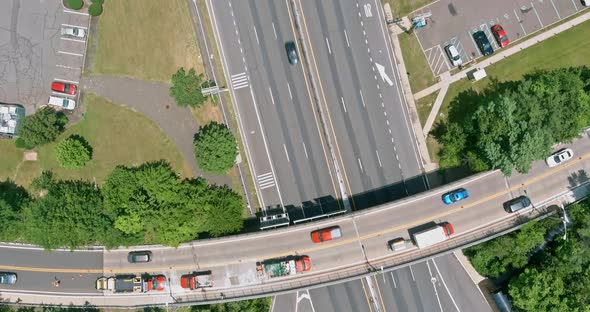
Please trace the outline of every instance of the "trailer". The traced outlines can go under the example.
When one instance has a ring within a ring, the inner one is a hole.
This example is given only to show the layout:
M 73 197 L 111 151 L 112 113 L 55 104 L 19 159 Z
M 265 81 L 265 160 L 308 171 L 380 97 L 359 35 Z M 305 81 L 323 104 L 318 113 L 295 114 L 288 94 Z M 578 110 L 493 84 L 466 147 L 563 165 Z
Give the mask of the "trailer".
M 420 248 L 425 248 L 444 241 L 449 238 L 450 235 L 454 233 L 454 229 L 450 223 L 443 223 L 422 231 L 414 234 L 413 237 L 417 247 Z
M 180 283 L 182 288 L 187 289 L 193 290 L 203 288 L 213 287 L 213 282 L 212 273 L 209 269 L 208 271 L 200 271 L 198 272 L 196 271 L 189 274 L 183 275 L 182 274 Z
M 311 264 L 309 256 L 287 256 L 289 257 L 269 259 L 257 263 L 257 271 L 260 278 L 269 278 L 280 277 L 284 276 L 295 275 L 299 273 L 306 272 L 311 270 Z
M 163 291 L 166 286 L 166 277 L 163 275 L 147 275 L 143 276 L 129 275 L 114 275 L 116 276 L 106 277 L 104 276 L 97 279 L 96 284 L 96 289 L 98 290 L 119 293 L 138 293 L 152 291 Z

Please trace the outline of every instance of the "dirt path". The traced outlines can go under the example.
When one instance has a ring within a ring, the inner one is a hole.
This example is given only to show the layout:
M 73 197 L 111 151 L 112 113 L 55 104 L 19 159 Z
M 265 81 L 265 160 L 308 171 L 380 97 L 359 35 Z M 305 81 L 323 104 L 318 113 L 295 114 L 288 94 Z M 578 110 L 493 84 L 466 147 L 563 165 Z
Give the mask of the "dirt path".
M 202 176 L 212 183 L 220 185 L 226 184 L 231 186 L 231 179 L 226 176 L 205 173 L 198 168 L 193 151 L 193 137 L 200 125 L 192 116 L 191 111 L 187 108 L 178 107 L 169 95 L 169 84 L 157 82 L 150 82 L 122 77 L 102 75 L 92 75 L 81 82 L 82 87 L 88 91 L 105 98 L 115 103 L 127 106 L 143 114 L 158 124 L 177 147 L 194 176 Z

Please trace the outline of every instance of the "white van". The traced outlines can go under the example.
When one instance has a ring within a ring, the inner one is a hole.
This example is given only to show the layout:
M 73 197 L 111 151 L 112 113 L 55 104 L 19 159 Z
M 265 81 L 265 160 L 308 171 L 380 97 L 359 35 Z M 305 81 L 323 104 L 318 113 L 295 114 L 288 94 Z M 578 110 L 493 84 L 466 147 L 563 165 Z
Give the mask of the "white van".
M 48 105 L 59 107 L 68 110 L 73 110 L 75 107 L 75 101 L 70 99 L 53 96 L 50 96 L 48 100 Z

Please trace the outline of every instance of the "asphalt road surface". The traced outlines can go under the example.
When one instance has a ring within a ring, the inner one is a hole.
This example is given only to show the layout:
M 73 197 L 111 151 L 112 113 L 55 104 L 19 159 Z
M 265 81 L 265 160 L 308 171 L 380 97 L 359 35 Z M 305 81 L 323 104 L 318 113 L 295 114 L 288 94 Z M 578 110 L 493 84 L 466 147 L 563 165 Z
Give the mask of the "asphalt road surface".
M 481 293 L 453 254 L 449 254 L 390 272 L 373 276 L 370 284 L 365 278 L 341 284 L 303 291 L 275 297 L 272 307 L 271 312 L 313 312 L 317 311 L 328 312 L 393 311 L 407 312 L 436 311 L 474 311 L 483 312 L 492 310 Z M 373 300 L 371 294 L 371 285 L 373 289 Z

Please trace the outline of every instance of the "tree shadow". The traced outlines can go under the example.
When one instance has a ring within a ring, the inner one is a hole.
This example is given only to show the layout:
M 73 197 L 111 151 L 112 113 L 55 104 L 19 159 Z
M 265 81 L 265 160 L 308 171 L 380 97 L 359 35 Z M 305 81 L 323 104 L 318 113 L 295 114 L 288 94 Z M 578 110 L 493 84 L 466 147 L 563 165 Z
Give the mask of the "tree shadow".
M 8 203 L 14 209 L 22 207 L 22 205 L 30 200 L 29 194 L 25 188 L 16 184 L 14 181 L 7 179 L 0 182 L 0 198 Z

